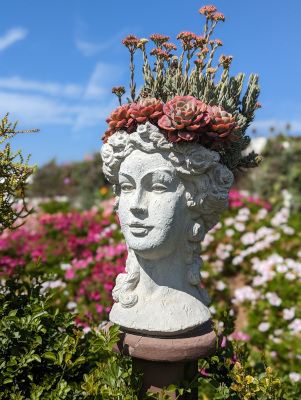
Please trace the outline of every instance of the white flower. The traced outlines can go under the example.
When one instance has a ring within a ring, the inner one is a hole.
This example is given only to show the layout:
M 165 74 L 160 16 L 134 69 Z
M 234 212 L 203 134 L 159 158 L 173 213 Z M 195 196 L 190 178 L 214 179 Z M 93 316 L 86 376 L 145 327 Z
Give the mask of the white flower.
M 245 245 L 250 245 L 255 243 L 256 239 L 256 237 L 254 233 L 252 232 L 248 232 L 244 234 L 241 238 L 241 242 Z
M 239 255 L 235 257 L 234 257 L 232 261 L 233 265 L 237 265 L 242 263 L 244 259 L 243 258 L 243 257 Z
M 266 276 L 258 276 L 258 275 L 253 278 L 253 283 L 252 281 L 253 286 L 260 286 L 264 284 L 264 283 L 268 281 L 268 277 Z
M 276 267 L 276 271 L 280 273 L 286 273 L 288 270 L 287 266 L 283 264 L 278 265 Z
M 71 264 L 66 263 L 62 263 L 60 266 L 62 270 L 67 270 L 71 268 L 72 267 Z
M 258 211 L 256 218 L 256 220 L 260 220 L 264 219 L 267 215 L 268 213 L 267 209 L 263 208 L 262 209 Z
M 238 213 L 240 215 L 249 215 L 250 213 L 250 212 L 249 208 L 245 207 L 244 207 L 240 209 Z
M 254 290 L 251 286 L 245 285 L 247 286 L 244 286 L 235 290 L 234 293 L 234 298 L 232 301 L 233 303 L 242 302 L 246 300 L 256 300 L 259 296 L 259 292 Z
M 236 221 L 244 222 L 249 220 L 249 219 L 248 215 L 240 214 L 242 215 L 237 215 L 235 219 L 236 219 Z
M 284 225 L 282 226 L 282 230 L 285 234 L 289 235 L 293 235 L 295 232 L 295 230 L 293 228 L 286 225 Z
M 66 304 L 68 305 L 66 305 L 69 310 L 73 309 L 77 307 L 77 303 L 73 302 L 74 301 L 70 301 Z
M 201 274 L 203 278 L 207 279 L 209 276 L 209 272 L 207 271 L 202 271 Z
M 234 228 L 239 232 L 241 232 L 245 231 L 245 224 L 244 224 L 241 222 L 237 222 L 234 224 Z
M 226 229 L 225 233 L 227 237 L 232 237 L 235 233 L 236 232 L 232 229 Z
M 289 309 L 285 308 L 283 310 L 283 318 L 286 320 L 290 320 L 294 318 L 295 316 L 295 311 L 294 307 L 293 307 Z
M 266 298 L 269 302 L 270 304 L 274 306 L 278 306 L 280 305 L 282 301 L 280 297 L 274 292 L 273 293 L 269 292 L 266 293 Z
M 220 291 L 222 291 L 226 288 L 226 284 L 222 281 L 218 281 L 216 285 L 216 289 Z
M 270 324 L 267 322 L 263 322 L 259 324 L 258 329 L 259 331 L 264 332 L 268 331 L 270 327 Z
M 274 331 L 274 335 L 278 336 L 282 334 L 284 331 L 283 329 L 278 329 Z
M 285 278 L 291 281 L 296 279 L 295 273 L 294 275 L 292 272 L 288 272 L 285 274 Z
M 300 381 L 301 377 L 301 375 L 300 374 L 296 372 L 293 372 L 289 374 L 289 378 L 293 381 L 296 382 Z
M 226 226 L 229 226 L 234 224 L 235 222 L 234 218 L 226 218 L 224 222 Z
M 297 318 L 295 320 L 288 325 L 288 328 L 293 332 L 291 333 L 295 334 L 299 332 L 301 332 L 301 319 Z
M 216 310 L 214 306 L 210 306 L 209 309 L 212 314 L 216 314 Z

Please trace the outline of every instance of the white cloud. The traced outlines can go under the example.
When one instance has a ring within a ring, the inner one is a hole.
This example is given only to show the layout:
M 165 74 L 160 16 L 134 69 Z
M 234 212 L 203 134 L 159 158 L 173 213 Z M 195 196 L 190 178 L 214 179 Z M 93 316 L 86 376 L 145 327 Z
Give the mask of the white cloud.
M 79 85 L 73 84 L 62 85 L 54 82 L 42 82 L 31 80 L 26 80 L 16 76 L 8 78 L 0 78 L 0 88 L 5 89 L 17 90 L 24 91 L 31 91 L 43 93 L 54 96 L 73 97 L 78 97 L 84 92 L 84 88 Z
M 106 63 L 100 62 L 96 64 L 96 65 L 88 83 L 84 96 L 86 100 L 100 99 L 104 96 L 107 96 L 111 91 L 111 87 L 114 86 L 123 73 L 123 69 L 115 65 Z
M 120 43 L 120 39 L 121 35 L 119 32 L 118 35 L 116 35 L 100 43 L 93 43 L 88 41 L 82 40 L 77 39 L 75 42 L 76 46 L 81 53 L 85 56 L 87 57 L 92 56 L 98 53 L 106 50 L 118 43 Z
M 4 78 L 0 76 L 0 109 L 3 113 L 10 112 L 12 119 L 17 118 L 25 124 L 41 128 L 43 124 L 62 125 L 68 125 L 74 131 L 79 131 L 86 127 L 90 128 L 105 124 L 105 120 L 109 115 L 112 110 L 118 106 L 117 98 L 111 94 L 111 88 L 115 81 L 122 73 L 121 68 L 104 63 L 97 63 L 86 86 L 87 87 L 71 84 L 64 84 L 53 82 L 47 82 L 28 80 L 18 77 Z
M 65 103 L 55 99 L 50 99 L 41 95 L 17 93 L 6 92 L 0 91 L 0 108 L 4 113 L 9 112 L 14 115 L 25 124 L 29 123 L 33 125 L 42 124 L 65 124 L 72 125 L 76 116 L 80 109 L 75 105 Z
M 81 40 L 76 40 L 76 46 L 81 53 L 86 57 L 94 55 L 102 51 L 106 50 L 109 46 L 107 43 L 102 43 L 96 44 L 98 43 L 93 43 Z
M 6 48 L 10 46 L 17 41 L 25 38 L 28 32 L 26 29 L 20 27 L 16 27 L 9 30 L 4 36 L 0 37 L 0 51 L 2 51 L 6 49 Z

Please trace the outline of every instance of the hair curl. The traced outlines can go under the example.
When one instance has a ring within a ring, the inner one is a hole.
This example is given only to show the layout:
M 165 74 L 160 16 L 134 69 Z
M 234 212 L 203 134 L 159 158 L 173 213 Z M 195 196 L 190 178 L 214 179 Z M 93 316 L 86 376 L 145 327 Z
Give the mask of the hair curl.
M 116 207 L 118 207 L 120 190 L 118 175 L 122 161 L 136 149 L 149 153 L 160 152 L 164 151 L 168 152 L 168 158 L 175 168 L 185 187 L 187 205 L 193 214 L 187 229 L 187 238 L 184 251 L 187 268 L 186 277 L 190 284 L 197 286 L 204 304 L 210 304 L 210 298 L 206 290 L 200 288 L 201 276 L 200 272 L 203 262 L 200 256 L 201 248 L 200 242 L 204 239 L 206 233 L 218 223 L 220 214 L 228 207 L 229 192 L 233 181 L 233 173 L 225 166 L 220 163 L 220 157 L 218 153 L 208 149 L 197 143 L 184 143 L 180 144 L 169 142 L 156 126 L 148 122 L 138 126 L 136 132 L 129 134 L 122 130 L 111 136 L 101 149 L 101 153 L 103 161 L 103 171 L 107 179 L 112 183 L 116 197 Z M 126 273 L 118 275 L 113 293 L 113 297 L 116 302 L 120 302 L 123 307 L 131 307 L 139 300 L 134 290 L 140 279 L 139 265 L 133 250 L 128 249 L 129 253 L 126 268 Z

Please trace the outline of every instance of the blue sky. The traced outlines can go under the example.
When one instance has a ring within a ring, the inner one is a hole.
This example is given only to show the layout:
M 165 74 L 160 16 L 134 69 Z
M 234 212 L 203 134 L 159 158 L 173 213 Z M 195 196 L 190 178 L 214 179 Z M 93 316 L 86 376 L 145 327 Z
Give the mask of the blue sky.
M 20 135 L 13 140 L 13 149 L 22 148 L 24 155 L 31 153 L 31 163 L 42 165 L 55 156 L 59 162 L 84 159 L 85 155 L 98 150 L 102 144 L 100 138 L 106 129 L 105 119 L 118 104 L 111 92 L 112 86 L 125 85 L 127 90 L 130 78 L 128 50 L 121 44 L 121 39 L 131 33 L 141 38 L 154 33 L 168 34 L 176 45 L 176 35 L 183 30 L 203 34 L 204 17 L 197 13 L 201 6 L 213 4 L 225 15 L 226 21 L 218 24 L 213 37 L 222 40 L 224 45 L 220 52 L 234 57 L 230 71 L 231 76 L 243 71 L 247 78 L 252 72 L 259 73 L 261 92 L 259 100 L 263 107 L 257 113 L 254 124 L 260 134 L 266 134 L 272 124 L 281 129 L 290 121 L 292 134 L 301 134 L 301 84 L 300 73 L 301 57 L 300 0 L 270 1 L 215 0 L 211 3 L 193 0 L 153 0 L 149 2 L 133 0 L 129 1 L 79 0 L 15 0 L 5 1 L 1 0 L 0 43 L 0 109 L 2 117 L 9 111 L 11 121 L 18 119 L 20 129 L 40 128 L 40 133 Z M 137 53 L 136 63 L 137 86 L 141 85 L 139 53 Z M 149 43 L 149 51 L 154 47 Z

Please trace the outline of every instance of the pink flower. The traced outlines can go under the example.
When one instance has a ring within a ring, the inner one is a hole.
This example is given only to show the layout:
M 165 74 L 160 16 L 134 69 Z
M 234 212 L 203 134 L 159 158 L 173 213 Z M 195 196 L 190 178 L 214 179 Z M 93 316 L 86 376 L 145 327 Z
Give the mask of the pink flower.
M 98 313 L 102 313 L 103 311 L 103 305 L 99 304 L 95 304 L 95 308 Z
M 72 280 L 75 276 L 75 275 L 72 269 L 71 268 L 67 270 L 65 274 L 65 279 L 70 280 Z
M 217 8 L 215 6 L 211 5 L 207 6 L 200 7 L 202 8 L 199 11 L 200 14 L 205 14 L 212 13 L 217 11 Z
M 235 339 L 245 341 L 250 341 L 250 336 L 248 334 L 241 332 L 235 332 L 229 336 L 230 341 L 231 340 Z

